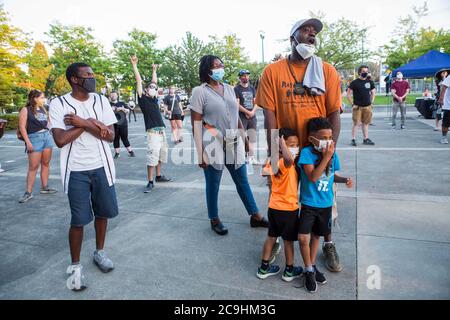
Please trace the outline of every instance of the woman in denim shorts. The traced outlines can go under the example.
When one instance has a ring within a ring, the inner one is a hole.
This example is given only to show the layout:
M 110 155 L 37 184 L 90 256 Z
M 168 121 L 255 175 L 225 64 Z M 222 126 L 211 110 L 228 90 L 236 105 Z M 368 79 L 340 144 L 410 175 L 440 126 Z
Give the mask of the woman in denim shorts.
M 29 163 L 27 178 L 26 192 L 18 202 L 24 203 L 33 198 L 32 191 L 39 165 L 41 165 L 41 194 L 55 194 L 56 190 L 49 188 L 48 183 L 50 171 L 49 167 L 52 155 L 53 140 L 48 128 L 48 115 L 44 106 L 45 102 L 45 97 L 44 93 L 38 90 L 33 90 L 29 93 L 27 105 L 21 111 L 19 117 L 19 129 L 24 141 L 26 145 L 26 151 L 28 155 Z

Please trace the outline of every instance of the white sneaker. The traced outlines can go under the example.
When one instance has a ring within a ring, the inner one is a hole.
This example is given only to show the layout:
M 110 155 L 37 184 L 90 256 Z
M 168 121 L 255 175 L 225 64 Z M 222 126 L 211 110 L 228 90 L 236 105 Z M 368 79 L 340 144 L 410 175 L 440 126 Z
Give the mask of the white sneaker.
M 447 137 L 442 137 L 440 141 L 441 144 L 449 144 Z
M 77 265 L 71 265 L 68 267 L 66 273 L 70 276 L 67 280 L 66 284 L 69 290 L 76 291 L 76 292 L 84 290 L 87 288 L 86 281 L 86 279 L 84 275 L 82 270 L 83 268 L 81 264 Z
M 97 266 L 103 273 L 107 273 L 113 270 L 114 270 L 114 265 L 112 261 L 107 256 L 104 250 L 99 250 L 101 251 L 95 251 L 94 254 L 94 262 Z

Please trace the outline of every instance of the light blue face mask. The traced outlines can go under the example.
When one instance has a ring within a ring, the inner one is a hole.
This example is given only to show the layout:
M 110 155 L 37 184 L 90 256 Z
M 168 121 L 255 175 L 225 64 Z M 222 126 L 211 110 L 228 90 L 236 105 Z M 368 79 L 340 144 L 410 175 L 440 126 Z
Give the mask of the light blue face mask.
M 219 82 L 220 81 L 224 78 L 225 74 L 225 72 L 224 68 L 222 68 L 218 69 L 210 70 L 212 71 L 212 75 L 210 75 L 211 79 L 212 79 Z

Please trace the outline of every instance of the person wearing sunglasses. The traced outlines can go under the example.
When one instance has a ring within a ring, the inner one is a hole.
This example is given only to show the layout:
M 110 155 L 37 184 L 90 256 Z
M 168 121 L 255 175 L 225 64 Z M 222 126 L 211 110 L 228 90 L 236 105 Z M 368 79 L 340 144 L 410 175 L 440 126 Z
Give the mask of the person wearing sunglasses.
M 130 58 L 137 84 L 138 103 L 143 113 L 147 135 L 147 167 L 148 183 L 143 193 L 150 193 L 154 188 L 154 176 L 156 168 L 156 183 L 163 183 L 171 182 L 173 180 L 166 177 L 161 174 L 162 164 L 168 162 L 168 145 L 165 130 L 165 125 L 160 110 L 158 100 L 157 71 L 157 65 L 153 65 L 152 70 L 152 81 L 143 88 L 143 82 L 138 67 L 138 58 L 134 56 Z

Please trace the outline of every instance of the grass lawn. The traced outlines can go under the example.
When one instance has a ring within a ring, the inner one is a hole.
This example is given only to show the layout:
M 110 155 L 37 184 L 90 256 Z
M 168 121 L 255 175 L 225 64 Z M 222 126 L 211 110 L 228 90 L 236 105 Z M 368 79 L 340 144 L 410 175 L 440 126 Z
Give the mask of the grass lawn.
M 392 96 L 387 96 L 387 97 L 383 94 L 379 95 L 377 95 L 374 102 L 373 106 L 381 105 L 383 106 L 388 105 L 392 105 Z M 415 94 L 411 95 L 407 95 L 407 105 L 411 105 L 414 106 L 417 97 L 421 97 L 423 95 L 419 94 Z M 344 96 L 343 101 L 347 106 L 349 103 L 346 97 L 345 98 Z

